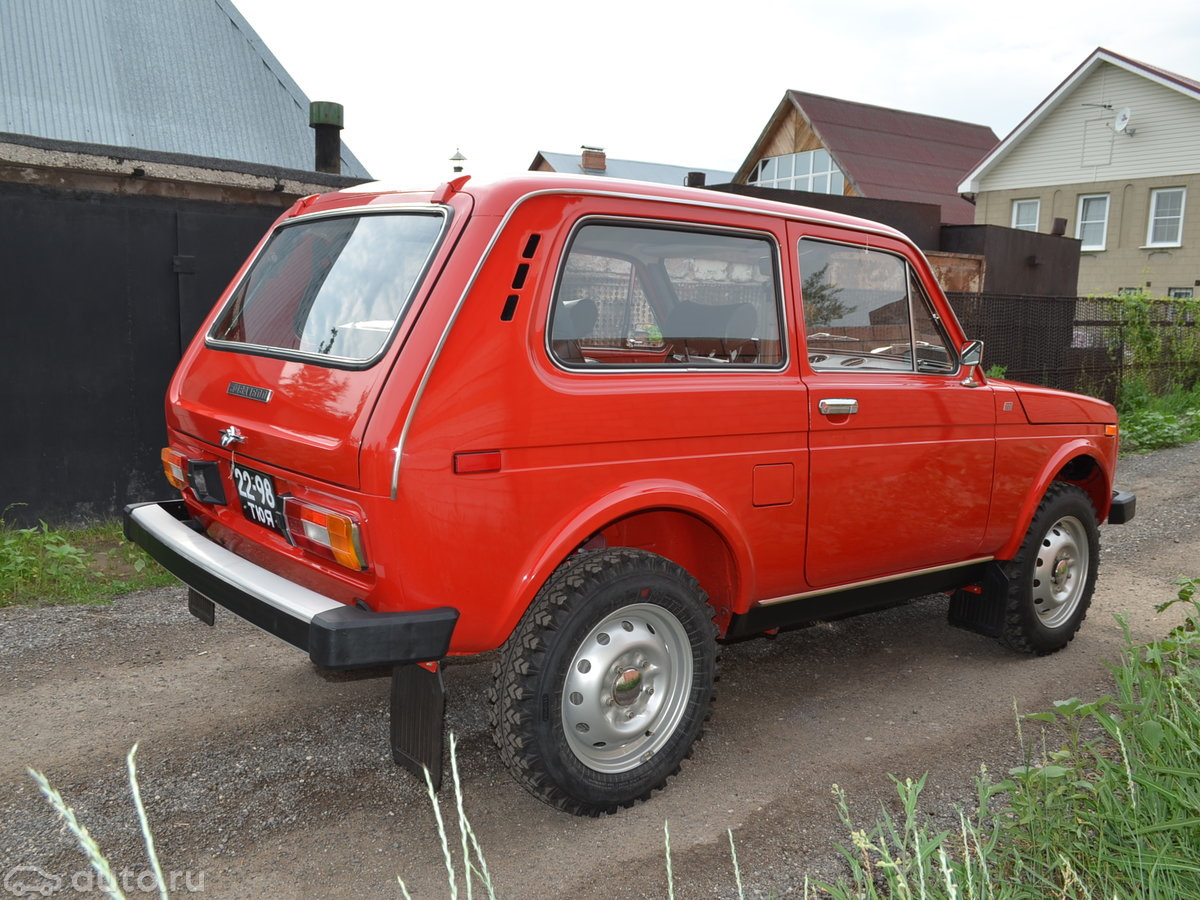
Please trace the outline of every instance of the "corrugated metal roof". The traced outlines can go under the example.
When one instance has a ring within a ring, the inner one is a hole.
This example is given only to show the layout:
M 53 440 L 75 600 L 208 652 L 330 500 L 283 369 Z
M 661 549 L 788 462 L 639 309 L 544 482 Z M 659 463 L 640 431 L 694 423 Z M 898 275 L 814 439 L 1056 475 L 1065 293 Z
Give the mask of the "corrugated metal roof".
M 582 167 L 580 154 L 554 153 L 540 150 L 531 168 L 537 165 L 539 158 L 548 163 L 555 172 L 617 178 L 664 184 L 683 185 L 689 172 L 705 172 L 707 184 L 723 184 L 731 182 L 734 174 L 730 171 L 618 159 L 607 157 L 605 170 L 586 169 Z
M 308 99 L 229 0 L 3 0 L 0 4 L 0 132 L 309 170 L 314 166 L 314 136 L 308 124 Z M 343 147 L 342 173 L 349 176 L 370 178 L 361 163 Z
M 958 181 L 999 142 L 995 133 L 985 126 L 794 91 L 788 91 L 788 98 L 809 121 L 822 143 L 864 197 L 939 204 L 944 224 L 973 224 L 974 207 L 958 195 Z

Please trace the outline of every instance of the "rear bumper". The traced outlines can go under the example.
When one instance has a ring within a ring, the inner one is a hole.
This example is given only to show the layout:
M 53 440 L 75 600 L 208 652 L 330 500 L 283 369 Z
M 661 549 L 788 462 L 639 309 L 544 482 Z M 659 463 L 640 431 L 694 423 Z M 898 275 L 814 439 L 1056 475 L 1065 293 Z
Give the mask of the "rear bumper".
M 124 535 L 198 593 L 270 633 L 307 652 L 317 666 L 336 669 L 435 661 L 446 655 L 459 611 L 450 607 L 406 612 L 376 612 L 347 605 L 293 583 L 228 551 L 206 537 L 189 517 L 182 499 L 131 505 L 124 508 Z
M 1134 518 L 1136 510 L 1136 497 L 1133 493 L 1114 489 L 1112 502 L 1107 520 L 1107 524 L 1125 524 Z

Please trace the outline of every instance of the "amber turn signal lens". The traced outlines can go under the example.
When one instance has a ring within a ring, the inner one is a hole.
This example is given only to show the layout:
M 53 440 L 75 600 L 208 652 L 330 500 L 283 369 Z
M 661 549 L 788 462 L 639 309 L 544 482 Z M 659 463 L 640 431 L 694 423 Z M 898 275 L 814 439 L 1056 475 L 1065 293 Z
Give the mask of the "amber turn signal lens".
M 168 447 L 163 449 L 160 455 L 163 465 L 164 474 L 170 484 L 181 491 L 188 487 L 187 476 L 188 460 L 183 454 Z
M 362 570 L 366 568 L 366 559 L 363 553 L 359 523 L 353 518 L 288 496 L 284 502 L 284 513 L 290 537 L 296 545 L 330 559 L 349 569 Z

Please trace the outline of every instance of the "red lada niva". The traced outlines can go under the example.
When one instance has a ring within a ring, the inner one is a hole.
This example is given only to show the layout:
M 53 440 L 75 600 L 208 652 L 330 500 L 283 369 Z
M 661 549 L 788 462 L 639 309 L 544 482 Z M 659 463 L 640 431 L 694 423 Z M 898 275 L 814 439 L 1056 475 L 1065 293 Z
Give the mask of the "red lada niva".
M 477 187 L 460 178 L 431 192 L 403 193 L 375 185 L 302 199 L 281 217 L 234 280 L 187 351 L 169 388 L 164 469 L 181 498 L 127 508 L 126 533 L 190 586 L 189 608 L 211 625 L 217 604 L 302 649 L 322 668 L 392 666 L 392 749 L 396 761 L 440 779 L 444 700 L 439 660 L 500 649 L 488 701 L 496 742 L 515 778 L 544 801 L 576 814 L 603 814 L 647 797 L 680 768 L 711 710 L 717 641 L 874 610 L 935 591 L 952 592 L 950 620 L 1026 653 L 1049 654 L 1070 642 L 1088 610 L 1099 562 L 1098 523 L 1130 520 L 1135 498 L 1112 489 L 1118 442 L 1116 411 L 1097 399 L 984 377 L 980 345 L 964 336 L 923 256 L 904 235 L 878 224 L 803 207 L 694 189 L 593 178 L 531 175 Z

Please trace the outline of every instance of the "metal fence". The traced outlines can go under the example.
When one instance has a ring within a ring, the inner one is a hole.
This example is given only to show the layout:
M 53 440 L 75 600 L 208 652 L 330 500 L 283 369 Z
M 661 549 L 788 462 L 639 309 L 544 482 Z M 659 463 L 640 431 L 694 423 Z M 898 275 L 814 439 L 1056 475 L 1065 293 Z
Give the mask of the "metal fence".
M 1073 297 L 1046 297 L 994 294 L 952 293 L 947 296 L 968 337 L 986 342 L 985 367 L 1004 367 L 1004 378 L 1084 393 L 1115 402 L 1125 381 L 1137 375 L 1150 392 L 1163 392 L 1176 388 L 1191 389 L 1200 377 L 1200 329 L 1196 328 L 1196 305 L 1167 300 L 1145 302 L 1135 308 L 1115 298 Z

